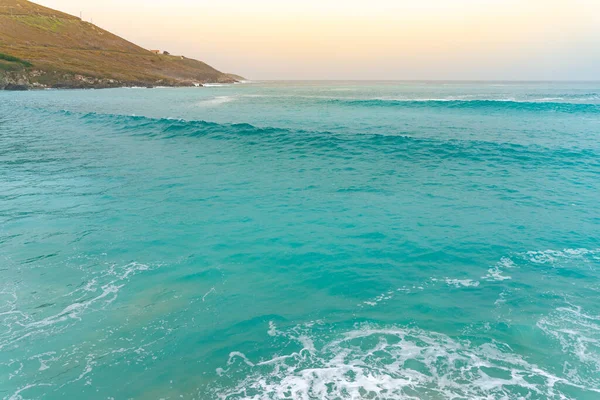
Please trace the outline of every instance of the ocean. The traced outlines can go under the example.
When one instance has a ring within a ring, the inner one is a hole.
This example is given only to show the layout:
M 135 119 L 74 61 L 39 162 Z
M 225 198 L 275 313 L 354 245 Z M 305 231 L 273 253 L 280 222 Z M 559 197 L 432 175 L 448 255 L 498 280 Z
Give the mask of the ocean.
M 0 92 L 0 399 L 300 399 L 600 399 L 600 83 L 424 82 L 257 82 L 199 88 L 177 88 Z

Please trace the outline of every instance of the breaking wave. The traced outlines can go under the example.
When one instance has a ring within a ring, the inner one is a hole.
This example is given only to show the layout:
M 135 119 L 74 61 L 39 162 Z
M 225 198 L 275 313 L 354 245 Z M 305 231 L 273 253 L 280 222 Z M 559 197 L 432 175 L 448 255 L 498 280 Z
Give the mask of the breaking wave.
M 459 398 L 480 399 L 553 398 L 559 399 L 576 398 L 577 394 L 600 396 L 600 382 L 578 382 L 556 371 L 547 371 L 517 354 L 508 346 L 498 342 L 472 343 L 466 340 L 457 340 L 443 334 L 407 327 L 383 327 L 372 324 L 357 325 L 346 332 L 335 334 L 322 324 L 310 324 L 281 331 L 271 322 L 268 333 L 275 340 L 289 341 L 287 348 L 295 349 L 266 360 L 253 360 L 240 352 L 231 352 L 226 367 L 217 369 L 221 381 L 236 381 L 232 388 L 229 384 L 211 389 L 213 397 L 225 400 L 243 399 L 262 400 L 291 398 L 298 399 L 454 399 Z

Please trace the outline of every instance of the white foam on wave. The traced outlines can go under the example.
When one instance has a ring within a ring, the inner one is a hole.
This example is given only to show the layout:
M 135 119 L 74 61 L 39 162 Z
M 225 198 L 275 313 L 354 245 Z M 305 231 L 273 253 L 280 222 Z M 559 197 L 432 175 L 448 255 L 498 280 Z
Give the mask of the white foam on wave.
M 488 273 L 481 278 L 490 281 L 500 281 L 509 280 L 513 278 L 507 275 L 503 275 L 505 269 L 509 269 L 516 268 L 515 263 L 511 259 L 507 257 L 503 257 L 501 260 L 492 267 L 488 269 Z
M 57 332 L 49 328 L 56 327 L 61 330 L 66 325 L 82 320 L 84 314 L 88 311 L 103 310 L 116 300 L 119 292 L 133 276 L 141 272 L 149 270 L 150 266 L 135 262 L 124 265 L 113 264 L 98 273 L 78 288 L 64 295 L 59 301 L 69 303 L 59 311 L 43 318 L 37 319 L 32 315 L 17 309 L 16 300 L 17 296 L 15 291 L 11 296 L 15 299 L 8 304 L 8 310 L 0 314 L 0 321 L 7 329 L 0 331 L 0 350 L 15 345 L 19 342 L 36 335 L 49 335 Z
M 236 101 L 237 96 L 217 96 L 215 97 L 207 100 L 203 100 L 199 102 L 198 103 L 199 106 L 208 107 L 212 107 L 217 106 L 234 101 L 235 99 Z
M 528 261 L 539 264 L 554 264 L 560 261 L 569 260 L 577 260 L 586 261 L 593 260 L 600 261 L 600 249 L 591 249 L 579 248 L 577 249 L 550 250 L 536 251 L 530 251 L 525 253 L 525 257 Z
M 366 301 L 364 301 L 358 305 L 359 307 L 368 306 L 373 307 L 382 302 L 393 298 L 394 291 L 390 290 L 377 296 L 370 300 Z
M 503 272 L 496 266 L 495 267 L 488 269 L 488 273 L 484 276 L 481 278 L 490 281 L 501 281 L 508 280 L 512 279 L 512 276 L 502 275 Z
M 574 355 L 582 364 L 578 369 L 582 368 L 593 371 L 597 377 L 600 385 L 600 315 L 592 315 L 583 311 L 581 307 L 570 304 L 565 307 L 559 307 L 549 315 L 539 320 L 537 325 L 544 333 L 558 341 L 562 348 L 563 352 Z
M 545 97 L 543 98 L 533 99 L 530 101 L 537 102 L 549 102 L 562 101 L 566 100 L 562 97 Z
M 16 288 L 14 286 L 9 288 L 5 288 L 0 291 L 0 318 L 7 318 L 10 316 L 18 315 L 23 317 L 25 314 L 17 309 L 17 300 L 18 300 Z
M 474 281 L 470 279 L 452 279 L 446 278 L 445 282 L 449 285 L 452 286 L 459 288 L 460 287 L 477 287 L 481 284 L 480 283 L 479 281 Z
M 371 324 L 358 325 L 346 332 L 318 334 L 307 327 L 296 327 L 286 331 L 277 331 L 273 323 L 269 329 L 271 337 L 297 343 L 300 349 L 286 354 L 276 354 L 270 359 L 255 362 L 240 352 L 231 352 L 226 367 L 218 370 L 219 375 L 227 384 L 212 388 L 212 396 L 223 400 L 244 399 L 260 400 L 285 399 L 439 399 L 464 398 L 472 399 L 553 398 L 570 398 L 560 390 L 570 386 L 600 396 L 600 388 L 590 384 L 578 383 L 545 370 L 514 353 L 508 346 L 496 343 L 474 345 L 467 341 L 456 340 L 446 335 L 414 328 L 392 327 L 381 327 Z
M 208 296 L 215 291 L 215 287 L 213 287 L 207 292 L 206 292 L 202 298 L 202 302 L 205 302 L 207 296 Z
M 16 363 L 12 360 L 0 360 L 0 368 L 10 370 L 9 380 L 14 379 L 13 393 L 2 399 L 20 399 L 34 397 L 34 390 L 39 396 L 38 386 L 52 386 L 58 389 L 82 380 L 84 385 L 91 385 L 94 368 L 99 364 L 107 362 L 113 354 L 129 353 L 137 362 L 152 355 L 146 350 L 160 339 L 142 341 L 129 348 L 120 347 L 106 350 L 104 346 L 98 346 L 80 341 L 77 336 L 73 336 L 74 344 L 60 347 L 45 347 L 42 342 L 46 337 L 52 341 L 59 335 L 71 332 L 71 328 L 90 317 L 93 312 L 105 310 L 116 300 L 120 291 L 132 281 L 136 275 L 155 268 L 141 263 L 134 262 L 124 265 L 114 264 L 101 266 L 99 270 L 94 271 L 81 265 L 81 268 L 86 271 L 88 280 L 72 291 L 59 297 L 47 300 L 53 302 L 44 305 L 44 312 L 34 311 L 30 313 L 18 310 L 16 292 L 12 296 L 10 309 L 16 312 L 0 317 L 0 351 L 9 353 L 19 347 L 25 349 L 24 343 L 31 343 L 31 349 L 41 347 L 44 351 L 39 353 L 20 358 Z M 113 329 L 105 331 L 109 335 L 113 334 Z M 34 381 L 29 380 L 31 376 L 37 377 Z M 53 303 L 61 306 L 57 310 Z
M 17 390 L 11 395 L 7 397 L 5 397 L 5 399 L 10 400 L 22 400 L 26 399 L 20 394 L 30 389 L 37 387 L 43 387 L 52 386 L 52 384 L 36 383 L 38 384 L 28 384 L 22 387 Z
M 119 289 L 125 285 L 106 284 L 100 288 L 101 292 L 99 295 L 83 302 L 77 302 L 69 305 L 57 314 L 44 318 L 44 319 L 28 323 L 22 325 L 25 330 L 33 330 L 56 324 L 71 319 L 81 320 L 81 314 L 89 307 L 93 304 L 98 302 L 106 298 L 105 305 L 111 303 L 116 299 Z M 4 347 L 0 343 L 0 348 Z
M 514 269 L 518 267 L 513 258 L 523 263 L 523 261 L 535 264 L 548 264 L 557 267 L 568 265 L 575 263 L 584 263 L 591 268 L 600 260 L 600 249 L 572 248 L 567 248 L 562 250 L 555 250 L 551 249 L 538 251 L 529 251 L 522 253 L 517 253 L 512 256 L 514 258 L 504 257 L 497 263 L 489 268 L 486 275 L 481 278 L 490 281 L 501 281 L 513 279 L 511 276 L 506 274 L 506 270 Z
M 359 303 L 358 307 L 370 306 L 371 307 L 377 306 L 378 304 L 383 303 L 394 298 L 395 295 L 399 292 L 406 294 L 424 290 L 428 284 L 427 282 L 421 285 L 404 286 L 400 288 L 393 290 L 389 290 L 369 300 Z M 434 278 L 432 281 L 436 281 Z
M 269 324 L 269 329 L 267 332 L 269 336 L 276 336 L 277 334 L 277 329 L 275 323 L 272 321 L 270 321 Z
M 378 100 L 383 101 L 406 102 L 443 102 L 458 103 L 465 102 L 465 103 L 482 101 L 493 102 L 529 102 L 524 100 L 521 101 L 511 97 L 507 98 L 493 98 L 489 97 L 475 96 L 466 95 L 464 96 L 432 97 L 384 97 L 378 97 L 370 99 L 359 99 L 362 100 Z
M 28 360 L 37 360 L 40 364 L 38 371 L 42 371 L 46 370 L 50 368 L 49 364 L 58 360 L 58 357 L 54 357 L 57 353 L 54 351 L 51 351 L 43 353 L 37 354 L 28 358 Z

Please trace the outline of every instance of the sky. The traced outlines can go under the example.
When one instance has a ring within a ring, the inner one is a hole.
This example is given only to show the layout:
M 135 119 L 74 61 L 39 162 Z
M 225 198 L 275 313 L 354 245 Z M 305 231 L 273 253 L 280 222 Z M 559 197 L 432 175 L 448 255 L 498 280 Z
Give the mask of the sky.
M 40 4 L 76 15 L 82 12 L 84 19 L 148 49 L 158 49 L 199 59 L 222 71 L 240 74 L 248 79 L 433 80 L 600 80 L 600 0 L 256 0 L 35 0 Z

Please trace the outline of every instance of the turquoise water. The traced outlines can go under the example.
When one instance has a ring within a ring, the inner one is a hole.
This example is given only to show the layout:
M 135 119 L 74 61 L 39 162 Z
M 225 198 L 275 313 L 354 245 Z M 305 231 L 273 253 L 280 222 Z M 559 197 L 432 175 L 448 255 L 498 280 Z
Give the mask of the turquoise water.
M 599 399 L 600 387 L 600 83 L 268 82 L 189 89 L 134 89 L 0 93 L 0 399 Z

